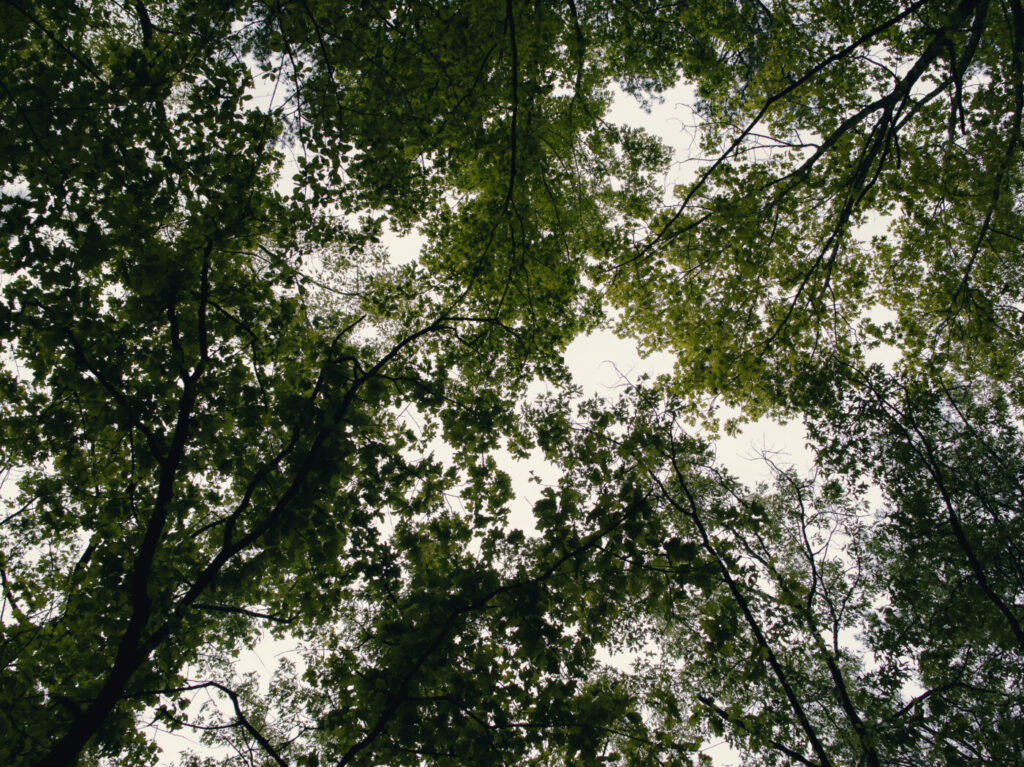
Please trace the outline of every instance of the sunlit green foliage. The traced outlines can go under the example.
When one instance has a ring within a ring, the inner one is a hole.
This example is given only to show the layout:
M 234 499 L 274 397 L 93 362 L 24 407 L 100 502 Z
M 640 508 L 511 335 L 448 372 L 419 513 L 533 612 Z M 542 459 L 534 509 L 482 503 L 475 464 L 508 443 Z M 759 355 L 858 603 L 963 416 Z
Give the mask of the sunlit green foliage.
M 7 764 L 150 764 L 159 757 L 151 726 L 191 734 L 209 750 L 180 757 L 189 765 L 674 765 L 710 763 L 705 749 L 724 738 L 748 764 L 1020 765 L 1024 644 L 1021 212 L 1024 13 L 1018 0 L 627 3 L 599 0 L 390 3 L 5 0 L 0 37 L 0 392 L 0 455 L 6 475 L 0 533 L 0 762 Z M 705 433 L 720 401 L 750 419 L 768 413 L 802 420 L 817 461 L 811 476 L 773 465 L 773 483 L 745 488 L 716 463 Z M 670 153 L 643 131 L 606 120 L 617 87 L 646 103 L 683 80 L 695 85 L 704 164 L 666 207 L 659 187 Z M 616 399 L 581 401 L 561 357 L 574 337 L 613 322 L 648 350 L 674 354 L 674 375 L 628 386 Z M 532 507 L 535 532 L 508 524 L 516 494 L 500 458 L 539 451 L 562 475 Z M 302 648 L 267 680 L 238 665 L 244 651 L 270 636 Z M 422 236 L 418 258 L 400 263 L 385 246 L 387 232 Z M 607 651 L 634 653 L 633 666 L 604 663 Z

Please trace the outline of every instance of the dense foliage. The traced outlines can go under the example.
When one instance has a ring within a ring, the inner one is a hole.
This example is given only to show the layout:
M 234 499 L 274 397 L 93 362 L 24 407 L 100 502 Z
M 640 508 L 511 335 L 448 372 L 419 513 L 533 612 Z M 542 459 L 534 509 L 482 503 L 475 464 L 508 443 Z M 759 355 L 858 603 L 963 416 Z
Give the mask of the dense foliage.
M 1018 0 L 616 2 L 248 0 L 5 0 L 0 37 L 0 345 L 0 449 L 5 477 L 0 535 L 0 760 L 5 764 L 150 764 L 159 757 L 154 731 L 186 732 L 206 749 L 177 757 L 187 765 L 699 764 L 723 737 L 746 765 L 1008 765 L 1024 763 L 1024 391 L 1023 168 L 1024 10 Z M 774 465 L 775 484 L 744 488 L 712 459 L 717 404 L 743 414 L 800 419 L 817 460 L 811 477 Z M 659 183 L 671 153 L 642 131 L 606 119 L 616 87 L 647 103 L 684 79 L 696 86 L 701 170 L 665 204 Z M 673 375 L 636 382 L 614 398 L 582 401 L 561 356 L 579 334 L 610 325 L 645 348 L 674 354 Z M 513 489 L 500 457 L 543 454 L 561 476 L 533 507 L 534 532 L 509 525 Z M 239 665 L 240 656 L 271 636 L 302 648 L 267 680 Z M 416 260 L 402 262 L 384 246 L 386 232 L 415 232 L 426 241 Z M 634 653 L 631 667 L 602 661 L 617 650 Z

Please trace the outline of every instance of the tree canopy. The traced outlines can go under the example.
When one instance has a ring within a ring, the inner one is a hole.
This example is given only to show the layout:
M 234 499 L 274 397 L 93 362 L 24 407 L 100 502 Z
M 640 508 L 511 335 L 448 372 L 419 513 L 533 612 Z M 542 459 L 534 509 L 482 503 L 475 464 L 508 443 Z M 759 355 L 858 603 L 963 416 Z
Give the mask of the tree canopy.
M 206 748 L 178 756 L 182 765 L 711 765 L 706 749 L 724 738 L 746 765 L 1011 765 L 1024 763 L 1024 310 L 1021 125 L 1024 108 L 1024 8 L 1018 0 L 837 0 L 350 2 L 339 0 L 3 0 L 0 53 L 0 454 L 5 474 L 0 532 L 0 762 L 13 765 L 154 764 L 157 730 L 187 733 Z M 771 464 L 774 482 L 746 488 L 714 460 L 714 435 L 765 415 L 803 422 L 816 460 L 810 474 Z M 574 337 L 604 327 L 676 359 L 673 374 L 633 382 L 614 397 L 583 399 L 562 358 Z M 670 150 L 640 128 L 613 124 L 607 112 L 617 91 L 649 104 L 682 81 L 695 86 L 696 176 L 664 196 Z M 560 475 L 533 506 L 534 532 L 508 524 L 514 488 L 502 458 L 541 455 Z M 242 667 L 238 658 L 270 635 L 302 649 L 265 678 Z M 413 261 L 392 257 L 384 233 L 418 232 L 425 244 Z M 629 668 L 606 662 L 617 651 L 636 655 Z M 718 423 L 720 403 L 740 416 Z

